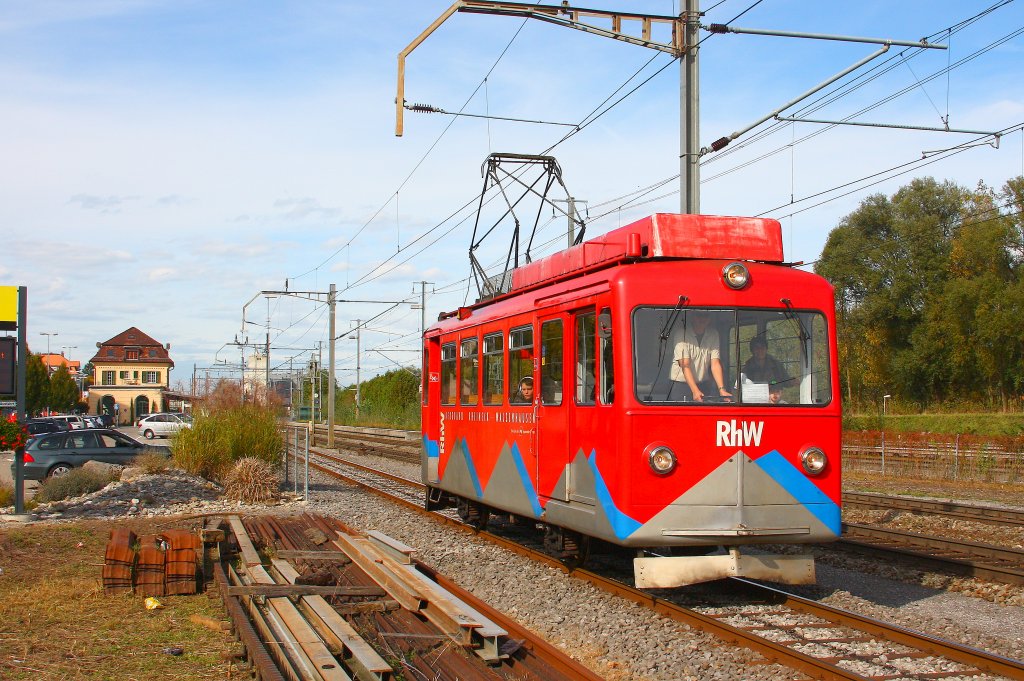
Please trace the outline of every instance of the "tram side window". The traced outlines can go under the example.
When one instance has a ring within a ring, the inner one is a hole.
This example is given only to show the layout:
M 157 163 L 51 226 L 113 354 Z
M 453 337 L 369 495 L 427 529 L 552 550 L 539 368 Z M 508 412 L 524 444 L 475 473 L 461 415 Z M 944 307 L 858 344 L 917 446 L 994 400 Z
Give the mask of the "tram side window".
M 478 341 L 476 337 L 462 340 L 461 349 L 461 360 L 460 364 L 461 384 L 460 392 L 461 398 L 461 404 L 469 406 L 478 404 Z
M 509 400 L 511 404 L 528 404 L 532 400 L 521 392 L 521 385 L 526 378 L 532 385 L 534 366 L 533 328 L 528 326 L 511 329 L 509 333 Z
M 595 325 L 596 317 L 595 312 L 591 311 L 575 315 L 575 400 L 578 405 L 595 405 L 596 375 L 596 364 L 595 347 L 596 329 Z
M 598 330 L 600 366 L 599 371 L 601 404 L 613 404 L 615 393 L 612 336 L 612 318 L 610 308 L 603 308 L 598 318 Z
M 504 358 L 503 338 L 501 332 L 484 336 L 483 341 L 483 403 L 487 405 L 499 405 L 503 404 Z
M 454 343 L 448 343 L 441 346 L 441 403 L 444 405 L 454 405 L 456 400 L 456 348 Z
M 543 323 L 541 327 L 541 396 L 542 404 L 556 406 L 562 403 L 563 350 L 563 324 L 561 320 L 552 320 Z

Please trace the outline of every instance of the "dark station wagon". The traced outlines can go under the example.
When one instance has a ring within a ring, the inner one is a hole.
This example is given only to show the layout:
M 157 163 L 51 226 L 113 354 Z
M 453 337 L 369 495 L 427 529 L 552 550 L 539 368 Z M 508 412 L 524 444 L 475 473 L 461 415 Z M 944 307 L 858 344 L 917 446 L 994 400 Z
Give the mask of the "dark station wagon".
M 24 472 L 25 480 L 41 480 L 47 477 L 63 475 L 73 468 L 80 467 L 89 460 L 128 466 L 136 456 L 149 450 L 169 457 L 169 448 L 146 445 L 116 430 L 110 429 L 81 429 L 72 431 L 42 434 L 36 437 L 26 446 Z

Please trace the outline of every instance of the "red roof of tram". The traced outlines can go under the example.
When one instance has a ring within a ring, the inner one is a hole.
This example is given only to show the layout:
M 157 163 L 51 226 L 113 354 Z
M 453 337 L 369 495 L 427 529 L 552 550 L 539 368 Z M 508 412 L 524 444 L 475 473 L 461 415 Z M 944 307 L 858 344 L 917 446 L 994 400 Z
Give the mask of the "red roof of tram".
M 541 282 L 641 255 L 630 251 L 630 236 L 635 234 L 632 242 L 646 247 L 644 258 L 675 258 L 749 260 L 769 262 L 784 262 L 781 226 L 777 220 L 761 218 L 671 214 L 655 214 L 519 268 L 513 271 L 512 290 L 518 290 Z

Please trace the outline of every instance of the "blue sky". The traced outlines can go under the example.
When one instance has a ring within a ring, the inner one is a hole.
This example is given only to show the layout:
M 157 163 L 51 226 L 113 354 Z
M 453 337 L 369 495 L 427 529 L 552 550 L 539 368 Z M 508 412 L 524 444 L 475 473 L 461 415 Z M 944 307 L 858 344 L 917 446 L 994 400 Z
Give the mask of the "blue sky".
M 97 344 L 134 325 L 171 346 L 176 382 L 219 360 L 239 361 L 236 335 L 263 342 L 269 306 L 262 300 L 250 305 L 245 333 L 241 333 L 242 306 L 262 289 L 323 290 L 336 282 L 343 300 L 413 300 L 413 281 L 432 281 L 427 320 L 466 301 L 472 211 L 458 210 L 481 190 L 480 164 L 490 152 L 539 153 L 562 138 L 569 128 L 406 112 L 404 137 L 393 136 L 397 54 L 450 5 L 445 0 L 293 3 L 160 0 L 0 0 L 0 231 L 0 284 L 29 286 L 30 343 L 45 351 L 43 332 L 56 332 L 50 348 L 87 362 Z M 983 145 L 865 183 L 835 188 L 972 140 L 978 136 L 803 124 L 759 127 L 703 162 L 702 212 L 780 218 L 789 259 L 813 262 L 836 223 L 873 192 L 891 193 L 914 178 L 929 175 L 971 187 L 982 181 L 996 187 L 1024 171 L 1024 78 L 1023 5 L 1012 1 L 947 37 L 950 51 L 921 51 L 901 64 L 891 52 L 836 85 L 847 84 L 876 64 L 893 67 L 812 114 L 837 120 L 872 106 L 855 120 L 916 125 L 993 131 L 1016 127 L 995 147 Z M 453 111 L 566 123 L 579 123 L 628 80 L 613 101 L 670 62 L 655 52 L 535 21 L 457 13 L 412 54 L 407 64 L 406 99 Z M 571 194 L 587 202 L 592 236 L 653 212 L 677 212 L 679 67 L 674 63 L 554 150 Z M 874 51 L 877 46 L 748 35 L 714 35 L 701 45 L 701 141 L 703 146 L 752 122 Z M 913 40 L 941 32 L 999 3 L 910 0 L 851 3 L 762 0 L 734 23 L 742 27 Z M 414 360 L 420 313 L 407 305 L 342 303 L 338 309 L 338 332 L 384 312 L 362 336 L 364 376 Z M 325 310 L 301 299 L 276 298 L 269 303 L 273 366 L 327 339 Z M 587 7 L 677 14 L 678 1 L 587 1 Z M 705 23 L 729 22 L 755 0 L 726 0 L 708 7 Z M 344 341 L 337 355 L 341 382 L 353 382 L 355 343 Z M 541 243 L 555 237 L 564 223 L 545 214 Z M 667 185 L 632 203 L 629 194 L 665 180 Z M 490 264 L 502 249 L 496 242 L 479 253 Z M 924 83 L 930 76 L 965 58 L 966 63 Z

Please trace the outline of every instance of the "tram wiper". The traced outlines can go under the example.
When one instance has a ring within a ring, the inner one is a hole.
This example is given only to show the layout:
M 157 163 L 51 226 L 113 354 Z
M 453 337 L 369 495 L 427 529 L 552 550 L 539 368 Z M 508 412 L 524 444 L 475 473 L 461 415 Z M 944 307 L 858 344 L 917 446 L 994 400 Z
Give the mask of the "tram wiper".
M 688 297 L 684 295 L 680 295 L 676 305 L 666 321 L 659 334 L 659 358 L 655 378 L 647 395 L 645 401 L 649 402 L 659 382 L 663 376 L 663 369 L 669 335 L 682 309 L 688 301 Z M 683 333 L 685 337 L 685 316 L 684 321 Z
M 790 299 L 781 297 L 780 302 L 786 306 L 785 314 L 787 318 L 796 322 L 799 327 L 799 336 L 804 358 L 804 367 L 809 367 L 808 344 L 810 336 L 803 322 L 797 314 L 793 311 L 793 307 Z

